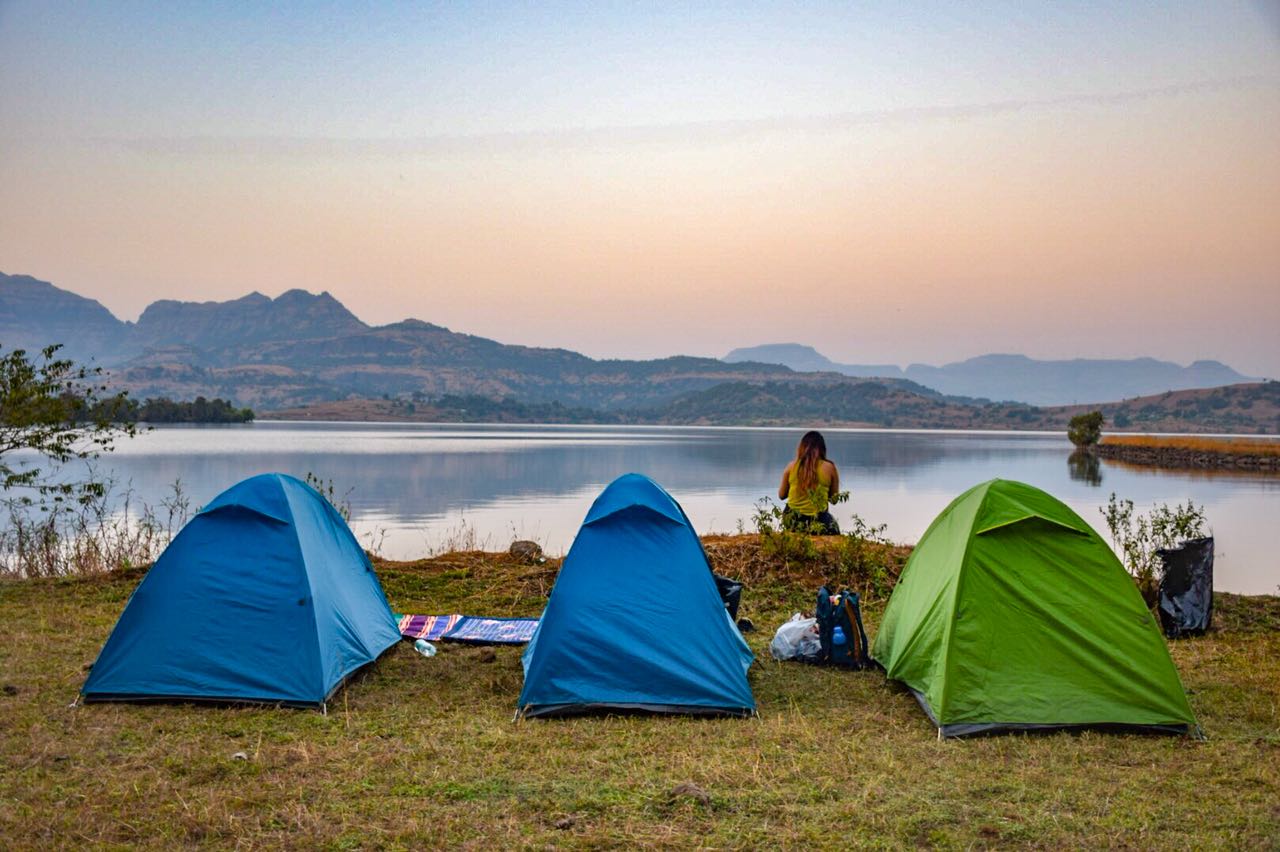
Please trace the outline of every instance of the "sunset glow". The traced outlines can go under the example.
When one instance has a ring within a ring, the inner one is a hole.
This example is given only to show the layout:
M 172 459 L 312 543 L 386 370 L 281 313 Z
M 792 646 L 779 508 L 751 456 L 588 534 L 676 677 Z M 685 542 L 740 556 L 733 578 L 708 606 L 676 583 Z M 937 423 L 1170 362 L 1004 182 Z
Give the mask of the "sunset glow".
M 298 288 L 329 291 L 367 322 L 384 323 L 410 316 L 512 343 L 573 348 L 595 357 L 720 356 L 733 347 L 784 341 L 808 343 L 839 362 L 940 363 L 994 351 L 1050 358 L 1157 356 L 1180 362 L 1215 357 L 1250 375 L 1280 375 L 1280 26 L 1264 4 L 986 5 L 981 11 L 941 4 L 902 12 L 893 4 L 647 11 L 604 5 L 380 11 L 295 3 L 287 13 L 219 4 L 82 4 L 0 3 L 0 271 L 30 274 L 96 299 L 127 320 L 156 298 L 219 299 Z

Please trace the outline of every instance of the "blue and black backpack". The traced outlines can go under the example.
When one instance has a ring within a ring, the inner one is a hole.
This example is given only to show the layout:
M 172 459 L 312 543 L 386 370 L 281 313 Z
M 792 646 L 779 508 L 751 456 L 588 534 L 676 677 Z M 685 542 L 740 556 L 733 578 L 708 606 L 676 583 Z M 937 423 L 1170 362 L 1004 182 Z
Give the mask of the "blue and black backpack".
M 866 636 L 861 619 L 858 594 L 845 589 L 835 596 L 824 585 L 818 592 L 815 612 L 821 645 L 821 654 L 816 662 L 856 669 L 864 669 L 872 665 Z

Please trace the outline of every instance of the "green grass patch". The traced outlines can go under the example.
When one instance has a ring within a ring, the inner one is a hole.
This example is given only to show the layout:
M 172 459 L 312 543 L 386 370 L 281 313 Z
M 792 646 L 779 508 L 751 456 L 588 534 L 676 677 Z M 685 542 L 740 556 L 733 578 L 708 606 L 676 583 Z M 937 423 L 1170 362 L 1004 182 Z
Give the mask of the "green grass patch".
M 142 571 L 87 578 L 0 582 L 0 687 L 0 794 L 0 836 L 10 848 L 89 845 L 170 847 L 187 845 L 350 848 L 543 847 L 1003 847 L 1274 848 L 1280 810 L 1280 598 L 1218 596 L 1213 633 L 1170 646 L 1208 740 L 1094 733 L 1005 736 L 940 742 L 912 698 L 880 675 L 775 663 L 765 649 L 775 627 L 795 609 L 809 607 L 818 581 L 848 568 L 846 556 L 771 568 L 753 536 L 709 539 L 707 547 L 716 566 L 749 579 L 742 610 L 762 629 L 748 637 L 759 658 L 750 675 L 761 716 L 747 720 L 631 716 L 512 722 L 522 678 L 518 648 L 489 649 L 442 645 L 438 657 L 423 659 L 404 642 L 354 678 L 323 713 L 272 708 L 183 705 L 69 705 Z M 518 565 L 497 554 L 464 553 L 411 563 L 378 564 L 392 606 L 401 611 L 537 615 L 557 567 Z M 884 601 L 873 597 L 865 614 L 873 634 Z M 898 566 L 902 552 L 888 550 L 883 563 Z

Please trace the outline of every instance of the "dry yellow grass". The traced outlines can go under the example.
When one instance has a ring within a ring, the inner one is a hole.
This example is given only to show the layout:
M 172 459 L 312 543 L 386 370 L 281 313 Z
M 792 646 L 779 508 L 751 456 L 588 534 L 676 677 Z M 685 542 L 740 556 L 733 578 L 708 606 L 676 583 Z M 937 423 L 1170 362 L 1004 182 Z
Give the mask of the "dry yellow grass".
M 1103 439 L 1102 444 L 1111 446 L 1134 447 L 1158 450 L 1170 450 L 1240 456 L 1280 457 L 1280 439 L 1223 438 L 1196 436 L 1110 435 Z

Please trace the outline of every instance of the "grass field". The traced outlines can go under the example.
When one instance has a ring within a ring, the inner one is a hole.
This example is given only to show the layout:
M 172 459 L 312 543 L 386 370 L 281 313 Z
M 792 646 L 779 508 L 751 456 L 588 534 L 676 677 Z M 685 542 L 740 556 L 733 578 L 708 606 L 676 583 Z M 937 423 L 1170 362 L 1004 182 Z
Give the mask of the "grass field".
M 762 629 L 748 637 L 759 658 L 750 675 L 761 716 L 748 720 L 630 717 L 512 722 L 521 682 L 520 649 L 442 646 L 439 656 L 423 659 L 404 642 L 354 679 L 323 714 L 313 711 L 173 705 L 69 705 L 141 573 L 0 583 L 0 837 L 7 848 L 95 845 L 130 847 L 542 848 L 980 847 L 1277 848 L 1280 836 L 1280 598 L 1219 597 L 1215 630 L 1207 637 L 1175 643 L 1172 650 L 1207 740 L 1089 733 L 940 741 L 912 698 L 876 673 L 841 672 L 771 661 L 765 649 L 774 627 L 793 611 L 810 606 L 816 578 L 790 565 L 771 573 L 752 536 L 711 546 L 713 560 L 754 569 L 742 606 Z M 555 568 L 517 565 L 498 555 L 465 553 L 413 563 L 380 563 L 379 572 L 393 607 L 407 611 L 539 614 Z M 873 633 L 881 605 L 873 600 L 866 614 Z

